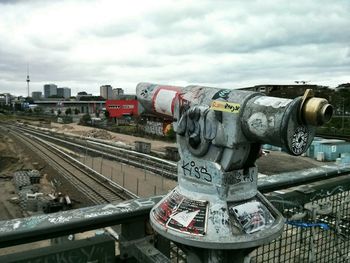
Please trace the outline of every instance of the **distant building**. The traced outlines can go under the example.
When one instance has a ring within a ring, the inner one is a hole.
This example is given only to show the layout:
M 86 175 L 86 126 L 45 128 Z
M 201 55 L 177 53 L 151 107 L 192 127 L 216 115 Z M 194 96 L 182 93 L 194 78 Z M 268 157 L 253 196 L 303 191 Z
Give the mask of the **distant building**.
M 44 96 L 45 98 L 49 98 L 50 96 L 57 95 L 57 85 L 53 84 L 45 84 L 44 87 Z
M 105 107 L 105 101 L 73 101 L 69 100 L 65 101 L 62 101 L 62 99 L 56 98 L 55 100 L 53 99 L 47 99 L 43 100 L 35 101 L 35 104 L 42 108 L 44 113 L 50 113 L 59 109 L 63 113 L 69 108 L 73 111 L 73 115 L 75 115 L 76 110 L 83 114 L 87 113 L 91 114 L 97 112 L 101 112 Z
M 71 89 L 66 87 L 59 87 L 61 88 L 57 88 L 57 96 L 63 97 L 63 98 L 67 99 L 71 97 Z
M 0 94 L 0 105 L 5 105 L 9 106 L 10 105 L 13 98 L 13 96 L 9 93 L 3 93 L 5 94 Z
M 325 89 L 325 87 L 317 85 L 306 84 L 300 85 L 280 85 L 270 84 L 268 85 L 257 85 L 252 87 L 242 88 L 240 89 L 242 90 L 246 90 L 260 92 L 265 94 L 269 96 L 287 98 L 294 98 L 297 96 L 302 96 L 306 90 L 307 89 L 312 89 L 316 94 L 321 91 Z
M 113 98 L 112 87 L 111 85 L 104 85 L 100 87 L 100 96 L 106 99 L 106 100 L 111 99 Z
M 85 92 L 78 92 L 77 96 L 76 94 L 76 99 L 77 101 L 84 100 L 84 98 L 91 98 L 92 96 L 92 94 L 89 94 Z
M 33 91 L 32 94 L 32 99 L 34 100 L 38 100 L 42 99 L 42 92 L 40 91 Z
M 346 83 L 338 85 L 335 89 L 336 92 L 341 91 L 350 91 L 350 83 Z
M 120 118 L 128 116 L 137 116 L 138 114 L 138 102 L 135 97 L 135 99 L 131 100 L 108 100 L 105 102 L 106 108 L 107 112 L 108 111 L 110 119 L 111 118 Z
M 128 94 L 124 94 L 122 95 L 118 95 L 117 100 L 132 100 L 136 99 L 137 101 L 137 97 L 136 95 Z
M 112 92 L 113 99 L 118 99 L 119 96 L 124 94 L 124 90 L 121 88 L 115 88 L 117 89 L 113 89 Z

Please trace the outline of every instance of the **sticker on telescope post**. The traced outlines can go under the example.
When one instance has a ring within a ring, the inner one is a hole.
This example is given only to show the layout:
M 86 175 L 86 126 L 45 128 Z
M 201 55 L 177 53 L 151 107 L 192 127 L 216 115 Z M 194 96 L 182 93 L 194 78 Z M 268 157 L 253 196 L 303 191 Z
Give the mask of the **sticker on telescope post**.
M 240 225 L 245 233 L 250 234 L 261 230 L 272 225 L 275 219 L 274 218 L 266 207 L 261 203 L 257 201 L 253 201 L 234 206 L 229 206 L 229 215 L 231 216 L 233 215 Z
M 166 199 L 155 209 L 153 213 L 155 220 L 159 222 L 162 225 L 179 232 L 194 235 L 205 235 L 206 229 L 206 222 L 208 206 L 206 201 L 194 200 L 187 198 L 175 191 Z
M 215 101 L 212 101 L 210 109 L 217 111 L 227 112 L 232 113 L 239 113 L 240 108 L 240 104 L 227 102 L 223 101 L 213 100 Z

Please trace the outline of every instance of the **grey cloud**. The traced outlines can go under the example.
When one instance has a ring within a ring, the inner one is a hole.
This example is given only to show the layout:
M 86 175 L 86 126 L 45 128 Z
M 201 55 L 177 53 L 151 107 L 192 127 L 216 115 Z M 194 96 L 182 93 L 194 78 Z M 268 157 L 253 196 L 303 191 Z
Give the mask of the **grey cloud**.
M 350 71 L 350 16 L 350 1 L 291 1 L 280 4 L 270 0 L 260 1 L 217 1 L 177 2 L 155 4 L 155 8 L 137 16 L 131 13 L 124 20 L 110 19 L 106 22 L 82 24 L 76 27 L 65 36 L 56 36 L 36 35 L 35 29 L 19 39 L 17 32 L 9 32 L 0 28 L 1 45 L 0 50 L 0 92 L 11 83 L 24 94 L 25 86 L 26 64 L 29 63 L 33 88 L 40 89 L 45 82 L 55 82 L 97 93 L 99 84 L 112 83 L 132 92 L 137 82 L 144 81 L 159 82 L 167 84 L 181 83 L 231 87 L 245 86 L 262 83 L 294 81 L 296 79 L 308 79 L 315 81 L 328 79 L 333 83 L 338 79 L 345 79 Z M 126 41 L 140 41 L 120 46 L 126 49 L 121 51 L 118 46 L 113 51 L 113 44 Z M 25 5 L 29 14 L 31 6 L 25 0 L 17 5 Z M 42 11 L 52 10 L 53 6 L 44 1 L 46 7 Z M 15 4 L 7 11 L 20 13 Z M 76 1 L 77 5 L 88 5 L 92 2 Z M 108 53 L 100 51 L 105 49 L 108 44 Z M 41 4 L 36 4 L 34 8 L 41 8 Z M 65 28 L 55 25 L 64 32 Z M 0 9 L 0 26 L 2 21 Z M 49 19 L 43 15 L 42 20 Z M 11 20 L 5 21 L 11 25 Z M 30 16 L 25 17 L 30 20 Z
M 25 2 L 25 0 L 0 0 L 0 4 L 10 4 L 8 5 L 12 4 L 10 5 L 16 4 L 21 2 Z
M 28 40 L 28 42 L 34 46 L 34 47 L 42 50 L 43 49 L 50 51 L 60 51 L 69 50 L 73 43 L 73 41 L 68 41 L 67 39 L 63 41 L 59 39 L 46 39 L 41 37 L 35 36 L 31 36 Z
M 91 29 L 92 28 L 82 29 L 80 33 L 84 36 L 88 36 L 92 35 L 97 37 L 108 38 L 115 37 L 119 37 L 135 32 L 137 29 L 137 23 L 138 22 L 133 19 L 131 19 L 126 21 L 115 23 L 110 24 L 100 27 L 102 26 L 95 27 Z
M 160 37 L 165 41 L 173 40 L 173 45 L 156 47 L 154 51 L 158 53 L 169 52 L 175 55 L 185 52 L 220 53 L 237 53 L 254 52 L 261 49 L 273 48 L 280 46 L 289 46 L 310 44 L 331 43 L 349 43 L 350 39 L 350 22 L 347 14 L 350 13 L 350 6 L 349 2 L 342 2 L 338 5 L 328 2 L 320 1 L 318 5 L 308 3 L 302 4 L 299 3 L 282 6 L 270 6 L 274 2 L 264 1 L 257 1 L 235 6 L 235 1 L 225 5 L 226 12 L 223 12 L 220 6 L 213 5 L 209 10 L 199 10 L 202 14 L 198 16 L 190 16 L 190 18 L 202 22 L 197 24 L 196 28 L 187 28 L 180 22 L 189 17 L 179 14 L 175 23 L 173 17 L 160 25 L 158 33 L 163 32 Z M 211 38 L 206 42 L 199 45 L 193 41 L 189 48 L 184 48 L 186 41 L 194 34 L 200 34 L 207 35 Z M 223 34 L 220 30 L 221 22 L 231 27 L 233 34 Z

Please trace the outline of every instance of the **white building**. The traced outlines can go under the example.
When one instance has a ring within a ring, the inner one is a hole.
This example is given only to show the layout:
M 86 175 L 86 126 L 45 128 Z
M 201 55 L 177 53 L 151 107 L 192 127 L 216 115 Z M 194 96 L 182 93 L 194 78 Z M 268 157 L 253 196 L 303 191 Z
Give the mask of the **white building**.
M 3 93 L 5 94 L 0 94 L 0 105 L 7 105 L 7 106 L 11 104 L 12 98 L 13 96 L 9 93 Z
M 57 95 L 66 99 L 70 98 L 71 96 L 71 89 L 66 87 L 59 87 L 61 88 L 57 88 Z
M 117 88 L 112 90 L 113 98 L 113 99 L 117 99 L 118 97 L 119 96 L 124 94 L 124 90 L 121 88 Z
M 32 94 L 32 99 L 35 100 L 40 100 L 42 97 L 42 92 L 40 91 L 33 91 Z
M 53 84 L 45 84 L 44 87 L 44 96 L 45 98 L 49 98 L 50 96 L 57 95 L 57 85 Z
M 113 99 L 112 86 L 110 85 L 103 85 L 101 86 L 100 87 L 100 96 L 108 100 Z

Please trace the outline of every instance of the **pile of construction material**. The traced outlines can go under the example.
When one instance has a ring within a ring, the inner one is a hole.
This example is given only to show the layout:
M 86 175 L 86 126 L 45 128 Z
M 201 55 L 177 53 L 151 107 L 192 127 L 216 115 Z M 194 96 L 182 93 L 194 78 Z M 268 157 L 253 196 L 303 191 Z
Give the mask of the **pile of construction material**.
M 13 179 L 15 187 L 18 193 L 19 199 L 19 204 L 23 210 L 36 212 L 38 209 L 38 203 L 37 201 L 39 196 L 42 196 L 42 193 L 38 193 L 39 187 L 34 184 L 39 184 L 41 176 L 39 171 L 35 170 L 25 170 L 23 171 L 18 171 L 13 174 Z
M 45 194 L 39 191 L 40 187 L 39 187 L 41 176 L 39 171 L 35 170 L 25 170 L 23 171 L 18 171 L 13 174 L 13 181 L 19 197 L 18 203 L 23 210 L 31 212 L 50 213 L 68 209 L 72 206 L 71 200 L 68 196 L 64 196 L 60 193 L 49 194 Z
M 138 152 L 144 153 L 146 154 L 150 154 L 151 150 L 151 143 L 144 142 L 140 141 L 135 141 L 135 150 Z
M 113 138 L 112 137 L 109 132 L 108 132 L 104 130 L 92 129 L 94 130 L 90 130 L 85 133 L 84 136 L 92 138 L 96 138 L 105 140 L 109 140 Z
M 40 182 L 41 176 L 39 171 L 37 170 L 26 170 L 22 171 L 16 171 L 13 176 L 14 183 L 17 190 L 21 192 L 22 188 L 26 188 L 27 187 L 32 188 L 31 186 L 34 184 L 39 184 Z
M 58 211 L 70 209 L 72 206 L 72 202 L 69 196 L 67 195 L 63 195 L 62 193 L 58 192 L 59 193 L 48 194 L 49 201 L 47 205 L 43 210 L 46 213 L 50 213 Z
M 51 121 L 40 121 L 39 124 L 37 124 L 38 127 L 49 128 L 51 128 Z

